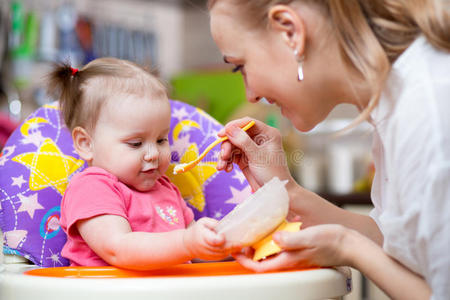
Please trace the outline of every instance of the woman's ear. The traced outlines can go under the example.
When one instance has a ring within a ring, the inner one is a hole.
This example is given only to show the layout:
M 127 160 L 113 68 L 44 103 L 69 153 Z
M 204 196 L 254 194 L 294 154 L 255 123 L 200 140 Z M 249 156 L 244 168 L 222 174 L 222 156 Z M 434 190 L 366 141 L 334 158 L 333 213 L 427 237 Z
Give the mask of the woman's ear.
M 84 128 L 80 127 L 75 127 L 72 131 L 72 140 L 73 138 L 74 146 L 76 151 L 80 156 L 80 157 L 89 163 L 92 161 L 93 155 L 92 147 L 93 147 L 91 138 L 87 131 Z
M 305 43 L 306 37 L 306 30 L 305 23 L 302 17 L 291 7 L 287 5 L 274 5 L 269 11 L 268 15 L 269 23 L 272 29 L 279 31 L 282 35 L 287 44 L 293 51 L 297 50 L 300 55 L 304 54 Z

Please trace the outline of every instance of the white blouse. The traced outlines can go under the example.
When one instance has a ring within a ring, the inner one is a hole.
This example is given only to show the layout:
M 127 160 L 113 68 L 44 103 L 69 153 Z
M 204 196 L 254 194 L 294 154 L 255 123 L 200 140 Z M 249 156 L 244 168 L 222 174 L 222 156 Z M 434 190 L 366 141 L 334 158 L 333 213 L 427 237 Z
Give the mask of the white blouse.
M 375 220 L 384 236 L 383 248 L 390 255 L 415 272 L 422 275 L 431 287 L 433 294 L 432 299 L 450 299 L 450 72 L 450 54 L 435 48 L 423 37 L 419 37 L 394 63 L 378 106 L 371 114 L 372 122 L 375 127 L 374 133 L 373 152 L 376 171 L 371 196 L 375 207 L 370 215 Z

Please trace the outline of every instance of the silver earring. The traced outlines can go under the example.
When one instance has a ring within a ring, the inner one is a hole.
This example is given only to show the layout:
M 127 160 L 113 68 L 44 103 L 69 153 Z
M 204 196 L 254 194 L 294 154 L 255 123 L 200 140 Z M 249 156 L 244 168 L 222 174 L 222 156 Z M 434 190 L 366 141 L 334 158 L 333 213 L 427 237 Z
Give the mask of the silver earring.
M 294 51 L 294 55 L 298 63 L 298 81 L 303 81 L 304 77 L 303 69 L 304 55 L 299 56 L 298 54 L 298 50 L 296 48 Z

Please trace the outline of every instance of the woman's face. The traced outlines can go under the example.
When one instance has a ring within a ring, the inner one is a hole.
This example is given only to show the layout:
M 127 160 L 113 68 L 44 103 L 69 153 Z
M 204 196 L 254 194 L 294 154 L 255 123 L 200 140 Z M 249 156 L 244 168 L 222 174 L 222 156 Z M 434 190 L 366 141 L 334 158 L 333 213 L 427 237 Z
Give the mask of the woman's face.
M 219 1 L 211 11 L 211 30 L 213 38 L 224 56 L 225 61 L 236 66 L 242 73 L 246 88 L 246 95 L 249 101 L 253 103 L 264 97 L 271 103 L 279 106 L 283 115 L 291 120 L 294 126 L 301 131 L 309 131 L 325 118 L 336 105 L 343 102 L 344 93 L 341 91 L 339 77 L 334 75 L 340 73 L 337 69 L 342 67 L 341 62 L 332 57 L 331 49 L 334 47 L 328 43 L 320 43 L 314 40 L 317 35 L 319 25 L 314 23 L 318 19 L 316 16 L 308 15 L 309 11 L 303 10 L 306 40 L 305 45 L 304 80 L 299 82 L 297 78 L 297 68 L 298 64 L 294 53 L 294 49 L 284 34 L 280 31 L 272 28 L 251 30 L 239 21 L 235 7 L 225 1 Z M 339 56 L 336 51 L 333 56 Z

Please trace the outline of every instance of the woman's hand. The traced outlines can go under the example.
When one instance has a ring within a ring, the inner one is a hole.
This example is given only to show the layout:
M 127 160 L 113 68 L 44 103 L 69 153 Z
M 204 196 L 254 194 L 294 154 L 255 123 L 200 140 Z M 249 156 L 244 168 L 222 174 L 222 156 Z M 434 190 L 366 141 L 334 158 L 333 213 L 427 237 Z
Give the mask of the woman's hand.
M 365 236 L 356 231 L 340 225 L 327 224 L 323 225 L 312 226 L 294 233 L 279 232 L 274 235 L 274 240 L 284 251 L 279 254 L 259 262 L 252 261 L 253 253 L 252 249 L 247 248 L 245 253 L 233 254 L 237 261 L 246 268 L 259 272 L 295 268 L 338 266 L 349 266 L 359 270 L 387 294 L 391 299 L 430 299 L 431 289 L 423 277 L 415 273 L 386 254 L 380 246 Z
M 259 272 L 295 268 L 320 267 L 347 265 L 351 265 L 351 261 L 348 249 L 351 243 L 347 243 L 349 235 L 353 233 L 365 238 L 357 233 L 340 225 L 330 224 L 324 225 L 312 226 L 294 233 L 286 232 L 279 232 L 274 235 L 274 240 L 284 251 L 277 255 L 258 262 L 252 261 L 253 253 L 252 249 L 246 249 L 245 253 L 238 253 L 233 255 L 240 264 L 249 269 Z
M 253 119 L 247 117 L 241 119 L 235 120 L 227 124 L 223 130 L 219 132 L 219 136 L 228 136 L 229 140 L 222 143 L 221 149 L 221 153 L 218 160 L 217 169 L 222 170 L 231 171 L 233 167 L 233 162 L 237 164 L 243 172 L 251 186 L 255 191 L 275 176 L 278 176 L 281 180 L 288 179 L 293 182 L 287 164 L 285 153 L 283 149 L 281 136 L 278 130 L 259 121 L 255 120 L 255 124 L 246 132 L 240 128 Z
M 218 235 L 214 230 L 215 227 L 218 221 L 210 218 L 202 218 L 195 222 L 194 222 L 187 228 L 183 237 L 184 243 L 191 257 L 207 260 L 218 260 L 226 258 L 229 254 L 224 247 L 225 245 L 225 239 L 222 235 Z

